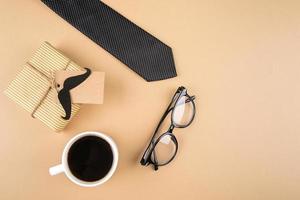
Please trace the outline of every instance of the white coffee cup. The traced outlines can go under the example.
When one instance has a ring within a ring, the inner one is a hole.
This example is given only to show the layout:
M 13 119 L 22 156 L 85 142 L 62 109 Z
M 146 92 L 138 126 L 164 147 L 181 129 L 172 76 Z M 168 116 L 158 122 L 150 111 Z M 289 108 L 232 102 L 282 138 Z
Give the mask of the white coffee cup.
M 93 187 L 102 184 L 111 178 L 116 169 L 118 161 L 118 151 L 116 143 L 114 142 L 112 138 L 100 132 L 88 131 L 89 132 L 84 132 L 77 135 L 70 140 L 66 145 L 63 152 L 62 157 L 62 163 L 53 167 L 52 166 L 49 170 L 49 174 L 53 176 L 58 174 L 64 172 L 69 179 L 73 182 L 81 186 L 86 187 Z M 74 176 L 70 170 L 68 164 L 68 160 L 67 158 L 69 150 L 74 143 L 81 138 L 87 136 L 95 136 L 103 139 L 107 142 L 108 142 L 111 148 L 113 155 L 113 162 L 111 167 L 109 171 L 104 177 L 99 180 L 93 182 L 89 182 L 81 180 Z

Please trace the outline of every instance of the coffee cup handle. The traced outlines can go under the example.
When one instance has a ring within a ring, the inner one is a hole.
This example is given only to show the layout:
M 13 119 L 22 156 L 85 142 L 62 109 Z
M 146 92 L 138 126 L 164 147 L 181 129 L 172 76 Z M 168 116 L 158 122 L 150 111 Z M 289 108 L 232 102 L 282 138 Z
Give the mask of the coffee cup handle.
M 60 164 L 55 166 L 54 166 L 50 168 L 49 167 L 49 172 L 51 176 L 57 175 L 58 174 L 64 172 L 64 168 L 62 164 Z

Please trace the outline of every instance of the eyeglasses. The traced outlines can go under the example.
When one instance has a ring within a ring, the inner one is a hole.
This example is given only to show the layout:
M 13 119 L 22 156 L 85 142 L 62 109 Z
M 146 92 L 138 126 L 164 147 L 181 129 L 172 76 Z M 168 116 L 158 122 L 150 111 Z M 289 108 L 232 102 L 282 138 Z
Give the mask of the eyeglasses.
M 159 166 L 164 166 L 171 162 L 175 157 L 178 150 L 178 143 L 176 138 L 173 132 L 174 128 L 185 128 L 189 126 L 192 122 L 195 116 L 195 111 L 196 111 L 194 102 L 195 96 L 189 96 L 186 89 L 182 86 L 177 89 L 167 109 L 163 115 L 153 135 L 149 144 L 142 157 L 141 162 L 140 160 L 141 165 L 147 165 L 151 164 L 154 165 L 154 169 L 157 170 Z M 162 131 L 162 125 L 165 120 L 169 115 L 171 119 L 171 123 L 167 131 L 165 132 Z

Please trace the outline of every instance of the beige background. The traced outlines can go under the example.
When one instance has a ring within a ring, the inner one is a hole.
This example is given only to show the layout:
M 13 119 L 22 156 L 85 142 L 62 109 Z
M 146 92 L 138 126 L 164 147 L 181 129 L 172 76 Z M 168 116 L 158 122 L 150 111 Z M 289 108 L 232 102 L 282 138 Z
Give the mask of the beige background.
M 300 96 L 299 92 L 300 86 L 300 1 L 284 0 L 248 0 L 244 1 L 232 0 L 203 1 L 199 0 L 157 0 L 153 1 L 141 0 L 105 0 L 106 3 L 173 47 L 179 77 L 169 80 L 147 83 L 104 50 L 92 42 L 55 14 L 38 0 L 0 0 L 0 44 L 1 66 L 0 89 L 3 90 L 43 41 L 47 40 L 83 66 L 92 66 L 93 69 L 106 72 L 105 104 L 85 106 L 64 132 L 58 134 L 53 132 L 16 105 L 2 94 L 0 96 L 1 110 L 0 115 L 1 129 L 0 150 L 0 199 L 73 199 L 109 199 L 113 200 L 126 199 L 151 199 L 164 200 L 169 199 L 204 200 L 296 200 L 300 199 Z M 48 167 L 60 162 L 61 153 L 65 144 L 70 138 L 78 133 L 87 130 L 95 130 L 104 132 L 113 137 L 119 146 L 120 160 L 117 172 L 110 181 L 102 186 L 94 188 L 82 188 L 70 182 L 63 174 L 51 178 L 48 173 Z M 165 108 L 174 92 L 179 85 L 185 85 L 191 94 L 195 94 L 198 111 L 194 122 L 188 129 L 175 131 L 180 144 L 180 149 L 175 161 L 155 173 L 150 167 L 146 168 L 139 165 L 139 158 Z

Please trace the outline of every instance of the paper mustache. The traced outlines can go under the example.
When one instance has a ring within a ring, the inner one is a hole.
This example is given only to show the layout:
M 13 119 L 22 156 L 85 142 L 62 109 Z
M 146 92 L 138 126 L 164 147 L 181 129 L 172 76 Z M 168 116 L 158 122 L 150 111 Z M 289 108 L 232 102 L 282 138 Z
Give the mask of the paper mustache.
M 58 92 L 58 98 L 65 112 L 65 116 L 62 116 L 63 119 L 68 120 L 70 119 L 71 115 L 71 108 L 72 104 L 71 99 L 70 90 L 76 87 L 86 80 L 91 74 L 91 70 L 89 68 L 85 68 L 86 70 L 87 71 L 83 74 L 75 76 L 70 77 L 65 80 L 63 84 L 63 88 Z

